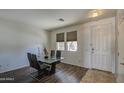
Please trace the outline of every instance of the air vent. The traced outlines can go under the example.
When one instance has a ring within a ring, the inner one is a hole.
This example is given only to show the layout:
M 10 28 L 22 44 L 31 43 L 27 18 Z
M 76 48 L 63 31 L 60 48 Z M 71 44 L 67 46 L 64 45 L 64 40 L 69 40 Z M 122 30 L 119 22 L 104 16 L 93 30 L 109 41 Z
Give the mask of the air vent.
M 62 22 L 64 22 L 64 19 L 62 18 L 57 19 Z

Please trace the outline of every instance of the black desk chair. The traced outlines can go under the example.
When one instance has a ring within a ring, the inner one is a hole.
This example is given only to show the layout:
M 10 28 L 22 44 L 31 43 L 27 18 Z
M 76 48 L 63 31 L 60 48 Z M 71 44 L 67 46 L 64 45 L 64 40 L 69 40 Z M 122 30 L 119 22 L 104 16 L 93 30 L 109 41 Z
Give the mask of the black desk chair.
M 33 65 L 32 59 L 30 58 L 32 58 L 32 54 L 31 53 L 27 53 L 27 55 L 29 62 L 31 68 Z
M 50 53 L 51 58 L 55 58 L 55 50 L 51 50 L 51 55 Z
M 56 52 L 56 58 L 61 58 L 61 52 L 62 51 L 58 50 Z
M 40 65 L 39 62 L 38 63 L 37 58 L 35 54 L 27 53 L 28 61 L 29 59 L 30 67 L 31 67 L 39 71 L 37 72 L 39 73 L 31 73 L 31 75 L 30 76 L 36 80 L 40 81 L 41 80 L 37 78 L 38 76 L 43 75 L 46 71 L 47 73 L 47 70 L 48 66 L 46 65 L 43 64 L 45 63 L 40 62 Z M 37 74 L 37 75 L 36 76 L 36 74 Z
M 56 58 L 54 57 L 59 58 L 61 57 L 61 51 L 59 50 L 51 50 L 51 55 L 50 53 L 51 58 Z
M 56 58 L 59 58 L 57 59 L 61 58 L 61 52 L 62 51 L 58 50 L 56 52 Z M 60 62 L 62 61 L 57 61 Z

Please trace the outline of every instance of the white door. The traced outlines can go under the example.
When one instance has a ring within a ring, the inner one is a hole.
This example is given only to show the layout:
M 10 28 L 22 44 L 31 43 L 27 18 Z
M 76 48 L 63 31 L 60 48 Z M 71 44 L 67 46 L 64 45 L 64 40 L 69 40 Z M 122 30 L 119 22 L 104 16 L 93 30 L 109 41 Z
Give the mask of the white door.
M 92 26 L 91 38 L 92 44 L 92 50 L 91 48 L 92 52 L 91 57 L 92 68 L 98 69 L 101 70 L 108 71 L 112 72 L 112 62 L 114 58 L 113 54 L 114 52 L 113 53 L 114 47 L 115 45 L 113 41 L 114 41 L 114 36 L 112 28 L 112 24 L 100 24 L 102 25 L 98 25 Z
M 81 54 L 81 58 L 80 56 L 81 59 L 81 63 L 82 61 L 83 63 L 84 64 L 80 63 L 84 66 L 82 67 L 91 68 L 91 44 L 90 46 L 91 42 L 91 31 L 90 26 L 83 26 L 83 28 L 81 30 L 79 36 L 78 34 L 79 38 L 78 41 L 82 43 L 83 44 L 79 44 L 79 46 L 78 46 L 80 50 L 79 50 Z
M 124 14 L 124 10 L 118 10 L 118 33 L 119 31 L 118 40 L 118 49 L 119 55 L 118 60 L 118 64 L 116 64 L 117 66 L 117 73 L 118 77 L 117 78 L 117 82 L 124 83 L 124 19 L 123 21 Z
M 118 43 L 118 49 L 119 53 L 118 62 L 117 66 L 118 65 L 117 69 L 118 67 L 118 73 L 117 71 L 118 75 L 117 82 L 124 83 L 124 24 L 122 24 L 119 26 L 119 30 Z

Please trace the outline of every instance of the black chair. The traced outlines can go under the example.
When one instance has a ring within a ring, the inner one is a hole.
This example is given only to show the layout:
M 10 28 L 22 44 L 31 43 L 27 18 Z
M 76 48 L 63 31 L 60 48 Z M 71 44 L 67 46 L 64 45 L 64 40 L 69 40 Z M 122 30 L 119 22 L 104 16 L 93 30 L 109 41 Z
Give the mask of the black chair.
M 32 56 L 31 53 L 27 53 L 27 55 L 29 62 L 31 68 L 33 65 L 32 58 L 31 60 Z
M 46 71 L 47 73 L 47 70 L 48 66 L 46 65 L 43 64 L 45 63 L 40 62 L 40 65 L 35 54 L 27 53 L 27 56 L 30 64 L 30 68 L 31 67 L 39 71 L 37 72 L 39 73 L 31 73 L 30 76 L 36 80 L 38 80 L 39 82 L 38 76 L 43 75 Z
M 50 53 L 51 58 L 55 58 L 55 50 L 51 50 L 51 55 Z
M 33 66 L 32 67 L 38 70 L 39 73 L 42 72 L 44 68 L 41 69 L 40 66 L 41 65 L 44 63 L 40 64 L 38 63 L 37 58 L 35 54 L 32 54 L 32 58 Z
M 58 50 L 56 52 L 56 58 L 61 58 L 61 52 L 62 51 Z

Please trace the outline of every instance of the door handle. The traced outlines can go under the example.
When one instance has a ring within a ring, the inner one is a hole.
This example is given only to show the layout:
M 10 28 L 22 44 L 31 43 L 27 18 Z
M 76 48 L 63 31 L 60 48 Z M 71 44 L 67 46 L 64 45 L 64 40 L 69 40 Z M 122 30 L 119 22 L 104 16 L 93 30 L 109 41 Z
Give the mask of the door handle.
M 124 65 L 124 63 L 119 63 L 122 65 Z
M 95 49 L 94 48 L 90 49 L 92 50 L 92 54 L 93 54 Z
M 92 48 L 92 52 L 93 51 L 96 49 Z

